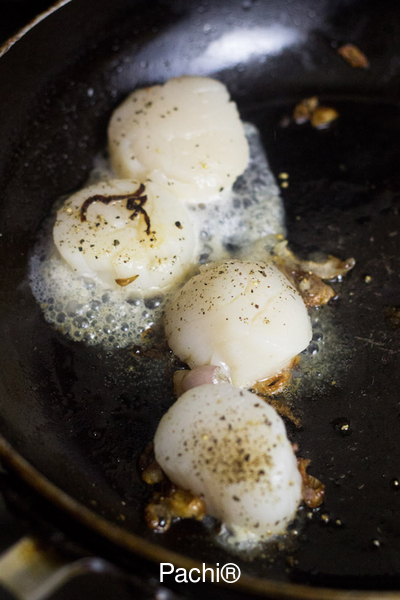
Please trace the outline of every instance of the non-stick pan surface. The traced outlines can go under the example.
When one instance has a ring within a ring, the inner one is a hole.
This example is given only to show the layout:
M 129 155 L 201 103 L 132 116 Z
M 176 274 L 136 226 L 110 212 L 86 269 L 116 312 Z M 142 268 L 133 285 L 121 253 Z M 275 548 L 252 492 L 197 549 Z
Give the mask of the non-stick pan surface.
M 244 118 L 258 125 L 273 171 L 290 173 L 290 186 L 282 191 L 286 208 L 289 239 L 295 249 L 305 255 L 316 250 L 356 259 L 358 265 L 342 283 L 335 284 L 340 297 L 320 311 L 333 325 L 335 348 L 321 342 L 321 326 L 315 328 L 320 351 L 308 364 L 316 366 L 302 378 L 294 404 L 303 424 L 299 431 L 289 425 L 290 437 L 299 444 L 301 455 L 312 460 L 311 472 L 326 484 L 326 503 L 312 515 L 303 509 L 295 526 L 298 532 L 277 556 L 269 550 L 251 560 L 234 555 L 243 573 L 268 580 L 335 587 L 400 589 L 400 467 L 399 277 L 400 205 L 399 137 L 400 133 L 400 5 L 393 2 L 327 1 L 194 1 L 72 0 L 30 31 L 0 59 L 0 190 L 1 256 L 0 337 L 0 430 L 5 441 L 50 481 L 93 512 L 130 534 L 133 547 L 137 538 L 195 560 L 224 563 L 233 558 L 217 545 L 212 532 L 198 522 L 182 521 L 164 535 L 149 532 L 143 520 L 143 507 L 150 490 L 141 482 L 136 466 L 138 457 L 173 399 L 170 379 L 177 362 L 168 351 L 153 355 L 125 350 L 111 352 L 70 341 L 47 325 L 30 291 L 27 276 L 28 259 L 38 229 L 56 198 L 83 185 L 95 155 L 105 144 L 106 123 L 113 108 L 132 89 L 183 74 L 212 75 L 226 82 Z M 326 132 L 284 123 L 297 101 L 313 94 L 339 111 L 338 121 Z M 371 60 L 370 70 L 352 69 L 337 53 L 336 48 L 347 41 L 359 45 Z

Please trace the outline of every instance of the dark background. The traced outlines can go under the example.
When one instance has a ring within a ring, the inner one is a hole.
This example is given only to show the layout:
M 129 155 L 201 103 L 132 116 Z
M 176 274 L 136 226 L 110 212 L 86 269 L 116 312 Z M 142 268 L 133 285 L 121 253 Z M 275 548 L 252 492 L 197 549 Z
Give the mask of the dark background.
M 46 9 L 53 3 L 48 0 L 0 0 L 0 46 L 9 38 L 33 19 L 38 14 Z M 17 541 L 27 530 L 24 524 L 10 514 L 5 505 L 2 497 L 0 494 L 0 552 L 2 552 L 13 543 Z
M 53 3 L 48 0 L 0 0 L 0 45 L 7 39 L 32 20 L 35 16 L 49 7 Z

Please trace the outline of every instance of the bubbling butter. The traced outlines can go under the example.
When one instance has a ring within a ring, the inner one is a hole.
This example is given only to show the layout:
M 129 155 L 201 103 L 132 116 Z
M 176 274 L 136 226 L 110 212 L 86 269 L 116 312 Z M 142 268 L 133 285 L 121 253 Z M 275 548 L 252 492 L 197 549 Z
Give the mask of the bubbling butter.
M 51 213 L 44 223 L 31 257 L 29 274 L 31 289 L 42 310 L 46 320 L 70 339 L 82 341 L 89 345 L 100 344 L 107 348 L 120 348 L 149 343 L 145 332 L 160 324 L 166 302 L 176 290 L 175 286 L 169 291 L 144 297 L 129 297 L 126 289 L 108 289 L 91 276 L 82 276 L 72 270 L 63 259 L 54 244 L 52 233 L 57 213 L 66 198 L 62 198 L 55 204 Z M 277 236 L 285 236 L 283 203 L 260 141 L 259 133 L 253 125 L 245 123 L 244 127 L 250 150 L 250 160 L 247 168 L 227 196 L 219 200 L 187 207 L 196 232 L 197 253 L 193 262 L 204 263 L 239 256 L 244 260 L 251 260 L 256 248 L 257 255 L 265 258 L 276 243 Z M 108 185 L 116 177 L 108 159 L 100 154 L 95 160 L 93 169 L 88 180 L 88 186 L 101 184 Z

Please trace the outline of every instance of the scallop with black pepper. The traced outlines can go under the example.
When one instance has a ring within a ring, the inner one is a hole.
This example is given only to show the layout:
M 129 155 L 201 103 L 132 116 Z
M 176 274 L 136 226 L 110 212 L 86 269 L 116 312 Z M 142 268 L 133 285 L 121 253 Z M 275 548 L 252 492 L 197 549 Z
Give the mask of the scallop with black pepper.
M 205 501 L 207 513 L 221 520 L 238 541 L 258 541 L 283 532 L 294 516 L 301 499 L 301 478 L 292 446 L 287 437 L 283 421 L 272 407 L 247 390 L 242 390 L 226 383 L 199 386 L 184 393 L 162 418 L 155 435 L 154 444 L 156 460 L 172 482 L 197 495 L 202 495 Z
M 201 268 L 200 274 L 189 280 L 167 305 L 165 315 L 165 330 L 170 347 L 177 356 L 192 368 L 209 365 L 220 367 L 236 386 L 251 387 L 255 382 L 277 374 L 289 365 L 292 359 L 307 346 L 312 336 L 311 323 L 304 303 L 300 295 L 289 281 L 274 265 L 258 262 L 231 260 L 221 263 L 214 263 Z

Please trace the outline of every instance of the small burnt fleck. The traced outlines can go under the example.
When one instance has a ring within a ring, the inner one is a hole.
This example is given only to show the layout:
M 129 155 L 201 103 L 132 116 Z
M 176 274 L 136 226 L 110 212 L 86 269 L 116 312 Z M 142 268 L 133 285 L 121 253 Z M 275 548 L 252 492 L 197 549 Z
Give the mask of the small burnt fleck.
M 365 54 L 356 46 L 352 44 L 345 44 L 338 48 L 338 53 L 343 57 L 350 66 L 354 68 L 358 68 L 367 69 L 369 66 L 369 61 Z
M 400 307 L 398 306 L 395 306 L 391 307 L 385 307 L 384 312 L 385 320 L 386 324 L 390 329 L 395 330 L 400 328 Z

